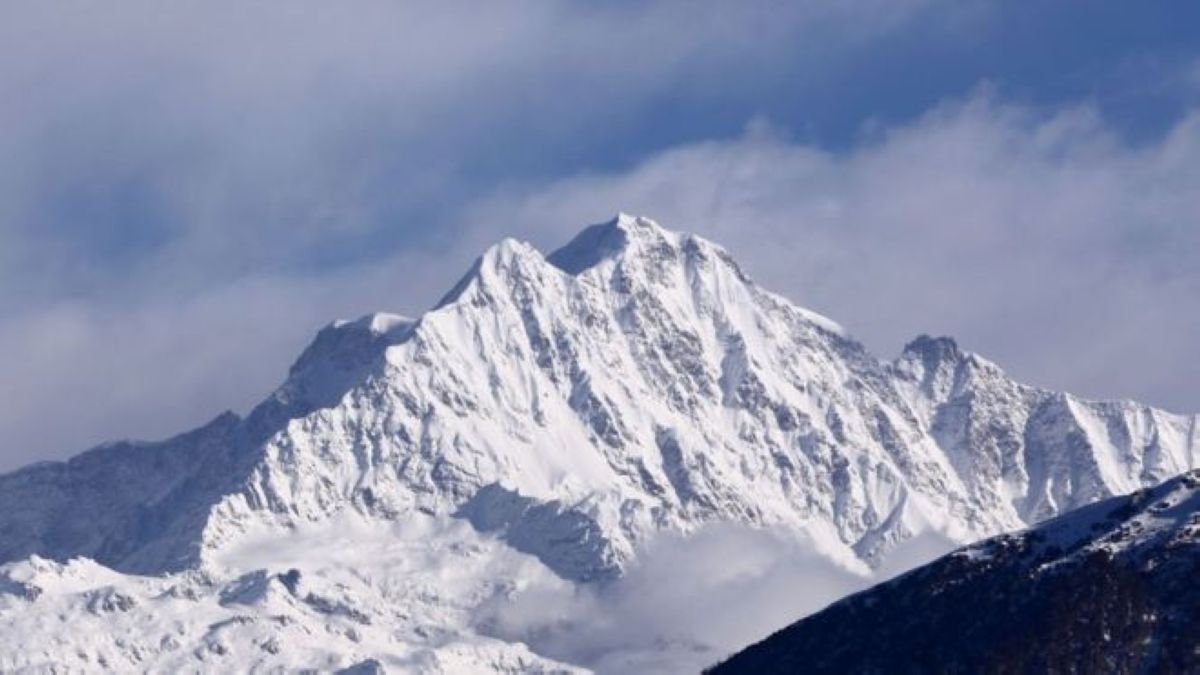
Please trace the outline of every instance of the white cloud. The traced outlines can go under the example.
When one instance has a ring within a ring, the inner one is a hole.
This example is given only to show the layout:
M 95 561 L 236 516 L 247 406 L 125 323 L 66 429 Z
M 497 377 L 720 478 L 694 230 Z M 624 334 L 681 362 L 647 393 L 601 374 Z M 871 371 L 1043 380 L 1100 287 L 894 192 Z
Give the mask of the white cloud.
M 285 12 L 262 5 L 76 3 L 72 16 L 41 3 L 17 4 L 0 31 L 0 263 L 0 396 L 1 471 L 34 458 L 61 457 L 110 437 L 164 436 L 230 407 L 243 409 L 273 387 L 316 325 L 376 308 L 412 313 L 436 299 L 486 244 L 516 234 L 551 248 L 585 224 L 627 209 L 724 242 L 762 283 L 839 320 L 885 356 L 919 331 L 950 333 L 1029 380 L 1094 396 L 1132 396 L 1182 410 L 1200 408 L 1194 396 L 1197 274 L 1197 120 L 1183 120 L 1168 137 L 1145 145 L 1125 146 L 1088 107 L 1045 113 L 999 102 L 985 94 L 940 107 L 912 124 L 872 126 L 845 154 L 822 151 L 757 121 L 743 138 L 693 143 L 650 154 L 630 168 L 542 180 L 517 170 L 506 189 L 468 179 L 472 163 L 500 156 L 518 163 L 542 150 L 503 146 L 504 138 L 596 136 L 644 113 L 664 90 L 734 85 L 758 66 L 793 69 L 798 82 L 928 12 L 933 2 L 808 3 L 785 15 L 751 4 L 576 7 L 539 2 L 495 6 L 370 3 L 349 8 L 297 2 Z
M 369 247 L 374 237 L 411 246 L 432 236 L 422 228 L 447 224 L 445 209 L 476 189 L 466 184 L 478 164 L 518 164 L 532 157 L 516 140 L 556 142 L 636 118 L 650 101 L 675 87 L 712 87 L 734 72 L 785 65 L 778 55 L 802 48 L 827 64 L 904 21 L 933 0 L 804 3 L 786 11 L 760 3 L 688 3 L 585 5 L 537 2 L 291 3 L 284 7 L 263 3 L 70 3 L 70 10 L 33 2 L 12 4 L 0 29 L 0 178 L 0 230 L 36 253 L 37 263 L 15 255 L 0 272 L 0 281 L 22 280 L 25 294 L 0 284 L 0 301 L 75 293 L 85 288 L 168 278 L 175 284 L 202 287 L 213 273 L 245 274 L 250 268 L 301 266 L 339 246 Z M 430 223 L 402 222 L 413 216 L 426 215 Z
M 413 309 L 405 299 L 442 292 L 443 261 L 401 254 L 379 265 L 361 265 L 345 272 L 304 278 L 263 276 L 231 279 L 195 293 L 160 296 L 134 303 L 64 300 L 21 312 L 0 323 L 0 428 L 5 431 L 5 443 L 0 455 L 0 472 L 37 459 L 61 459 L 105 440 L 131 437 L 156 438 L 183 432 L 230 408 L 243 413 L 281 382 L 288 367 L 319 328 L 335 318 L 351 318 L 380 309 Z M 447 264 L 464 270 L 470 258 L 464 255 L 463 260 Z
M 656 672 L 661 673 L 694 672 L 797 619 L 818 610 L 841 597 L 871 584 L 874 577 L 864 570 L 848 570 L 818 553 L 816 543 L 793 535 L 727 524 L 711 525 L 690 536 L 663 535 L 645 548 L 628 574 L 606 586 L 540 582 L 483 610 L 477 618 L 485 632 L 510 640 L 522 640 L 541 654 L 596 669 L 600 673 Z
M 135 2 L 115 4 L 81 0 L 53 7 L 41 2 L 11 2 L 0 25 L 0 311 L 1 471 L 36 458 L 61 457 L 108 438 L 160 436 L 200 422 L 227 407 L 243 409 L 274 386 L 311 331 L 326 320 L 375 309 L 416 312 L 446 288 L 490 239 L 508 233 L 509 222 L 471 230 L 458 208 L 492 183 L 473 174 L 490 161 L 490 176 L 530 173 L 507 165 L 571 153 L 529 152 L 529 144 L 560 145 L 633 121 L 666 91 L 724 89 L 733 74 L 768 69 L 796 74 L 827 67 L 915 17 L 931 0 L 803 3 L 783 11 L 765 3 L 685 3 L 590 5 L 536 2 L 292 3 Z M 818 57 L 790 65 L 797 52 Z
M 843 566 L 822 553 L 820 541 L 787 533 L 729 524 L 712 524 L 689 536 L 664 534 L 648 543 L 626 575 L 607 585 L 574 585 L 561 580 L 543 579 L 482 609 L 476 619 L 483 631 L 503 639 L 523 641 L 543 655 L 592 668 L 601 673 L 693 673 L 803 617 L 820 610 L 843 597 L 943 555 L 957 546 L 931 530 L 905 543 L 875 572 L 860 564 Z
M 415 247 L 373 263 L 302 276 L 280 274 L 220 275 L 198 291 L 157 288 L 154 273 L 142 295 L 55 302 L 11 313 L 0 329 L 0 366 L 5 407 L 0 422 L 8 441 L 2 464 L 11 467 L 33 458 L 63 456 L 110 437 L 167 435 L 231 407 L 243 409 L 271 389 L 317 325 L 372 310 L 417 313 L 447 289 L 480 250 L 504 235 L 524 236 L 547 249 L 564 241 L 580 227 L 622 210 L 651 214 L 670 227 L 697 231 L 727 245 L 761 283 L 840 321 L 884 356 L 921 331 L 953 335 L 1028 381 L 1096 397 L 1132 397 L 1184 411 L 1199 409 L 1193 387 L 1200 375 L 1193 337 L 1200 333 L 1200 315 L 1193 310 L 1200 286 L 1200 117 L 1188 117 L 1161 140 L 1135 147 L 1118 142 L 1088 107 L 1046 112 L 1000 102 L 984 91 L 961 102 L 944 104 L 910 125 L 875 130 L 847 154 L 833 154 L 790 140 L 761 121 L 743 138 L 686 145 L 658 153 L 626 171 L 591 174 L 512 187 L 463 205 L 455 219 L 472 224 L 451 243 Z

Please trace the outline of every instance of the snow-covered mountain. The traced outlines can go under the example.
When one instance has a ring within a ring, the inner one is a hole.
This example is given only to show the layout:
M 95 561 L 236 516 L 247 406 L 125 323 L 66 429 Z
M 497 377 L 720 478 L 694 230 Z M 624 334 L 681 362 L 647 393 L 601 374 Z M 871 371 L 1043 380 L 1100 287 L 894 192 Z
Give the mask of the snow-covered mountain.
M 1200 471 L 1189 472 L 1158 486 L 1083 507 L 1027 531 L 1003 535 L 966 547 L 911 573 L 844 600 L 753 645 L 710 671 L 715 675 L 774 672 L 839 673 L 1028 673 L 1032 672 L 1193 673 L 1200 671 L 1197 628 L 1200 617 L 1200 591 L 1195 582 L 1200 570 Z
M 794 532 L 846 566 L 877 566 L 897 545 L 929 529 L 961 543 L 1018 527 L 1097 500 L 1159 482 L 1200 463 L 1198 420 L 1129 402 L 1091 402 L 1018 384 L 989 362 L 942 338 L 918 337 L 895 362 L 879 361 L 834 323 L 755 285 L 721 247 L 698 237 L 665 230 L 648 219 L 623 216 L 588 229 L 548 257 L 526 244 L 508 239 L 489 249 L 436 307 L 415 320 L 381 314 L 329 325 L 301 355 L 282 386 L 244 418 L 227 413 L 199 429 L 163 442 L 106 444 L 63 463 L 43 463 L 0 477 L 0 558 L 54 576 L 102 578 L 92 562 L 49 563 L 83 556 L 117 572 L 150 576 L 147 588 L 187 578 L 223 608 L 223 586 L 263 565 L 262 587 L 295 601 L 261 542 L 327 529 L 347 518 L 370 530 L 431 519 L 466 551 L 500 546 L 520 560 L 482 575 L 464 606 L 511 585 L 506 570 L 535 563 L 572 583 L 600 582 L 619 576 L 646 541 L 662 532 L 691 532 L 709 523 L 730 522 Z M 400 599 L 372 585 L 391 574 L 389 566 L 361 590 L 360 604 L 392 608 Z M 387 639 L 438 650 L 442 641 L 395 629 Z M 0 618 L 17 623 L 38 612 L 0 599 Z M 325 666 L 350 664 L 350 654 L 379 654 L 366 646 L 329 656 Z M 31 655 L 9 647 L 0 667 L 33 663 Z M 171 649 L 145 647 L 147 662 L 167 664 Z M 536 658 L 521 646 L 490 664 Z M 449 543 L 421 542 L 433 558 Z M 416 632 L 422 620 L 410 616 L 398 623 Z M 329 617 L 299 600 L 294 610 Z M 279 663 L 267 650 L 255 656 L 264 664 Z M 437 603 L 418 593 L 405 601 Z

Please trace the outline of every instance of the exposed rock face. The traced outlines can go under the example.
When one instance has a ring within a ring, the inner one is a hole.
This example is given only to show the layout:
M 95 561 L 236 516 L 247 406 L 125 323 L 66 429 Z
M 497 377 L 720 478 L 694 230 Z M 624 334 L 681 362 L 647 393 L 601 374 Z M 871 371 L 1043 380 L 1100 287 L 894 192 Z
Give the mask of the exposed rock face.
M 784 629 L 712 669 L 713 674 L 783 672 L 838 673 L 1027 673 L 1031 672 L 1190 673 L 1200 670 L 1197 626 L 1200 621 L 1200 590 L 1194 582 L 1200 571 L 1200 472 L 1193 471 L 1153 488 L 1087 506 L 1024 532 L 1004 535 L 967 547 L 899 578 L 839 602 Z

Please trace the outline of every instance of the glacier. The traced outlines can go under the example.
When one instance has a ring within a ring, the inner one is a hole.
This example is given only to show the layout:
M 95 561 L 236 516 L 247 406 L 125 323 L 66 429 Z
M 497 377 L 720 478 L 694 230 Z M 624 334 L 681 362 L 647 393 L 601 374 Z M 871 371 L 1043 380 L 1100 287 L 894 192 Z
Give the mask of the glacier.
M 0 477 L 0 589 L 0 628 L 17 635 L 57 616 L 92 613 L 96 588 L 129 587 L 124 596 L 194 603 L 200 628 L 237 618 L 241 642 L 215 638 L 184 620 L 183 636 L 119 649 L 110 637 L 100 645 L 0 648 L 0 669 L 35 667 L 60 654 L 73 667 L 173 668 L 196 656 L 270 668 L 302 668 L 306 653 L 321 666 L 455 671 L 473 657 L 471 669 L 569 671 L 577 666 L 538 655 L 523 644 L 488 637 L 465 619 L 471 607 L 532 582 L 601 587 L 623 577 L 647 543 L 665 533 L 684 536 L 722 522 L 792 534 L 841 566 L 868 575 L 900 547 L 929 532 L 961 544 L 1029 525 L 1102 499 L 1158 483 L 1198 465 L 1200 416 L 1175 414 L 1130 401 L 1096 402 L 1015 382 L 996 365 L 944 338 L 918 337 L 894 360 L 877 359 L 835 322 L 757 286 L 722 247 L 697 236 L 667 230 L 648 218 L 623 215 L 591 227 L 549 256 L 512 238 L 490 247 L 435 307 L 415 319 L 383 313 L 328 325 L 299 357 L 282 385 L 243 418 L 227 412 L 198 429 L 164 441 L 107 443 L 64 462 L 40 463 Z M 314 555 L 343 534 L 366 533 L 345 543 L 345 561 L 314 575 L 299 560 L 286 563 L 270 552 L 300 538 Z M 314 654 L 311 635 L 344 634 L 348 626 L 361 639 Z M 315 606 L 286 579 L 293 568 L 304 582 L 330 585 Z M 115 601 L 116 615 L 147 617 L 146 602 Z M 466 580 L 444 579 L 439 566 L 477 568 Z M 410 548 L 361 554 L 393 536 Z M 406 554 L 433 561 L 419 571 L 398 561 Z M 238 585 L 253 587 L 244 603 L 228 600 Z M 431 535 L 400 537 L 422 522 Z

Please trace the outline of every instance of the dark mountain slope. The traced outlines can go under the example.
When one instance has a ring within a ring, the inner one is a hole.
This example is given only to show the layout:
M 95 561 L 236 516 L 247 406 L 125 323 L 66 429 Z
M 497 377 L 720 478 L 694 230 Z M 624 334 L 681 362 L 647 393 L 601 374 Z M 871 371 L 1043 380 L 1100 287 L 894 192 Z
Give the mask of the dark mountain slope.
M 999 536 L 959 550 L 901 577 L 845 599 L 770 636 L 711 669 L 713 675 L 786 672 L 825 673 L 1200 673 L 1200 476 L 1194 470 L 1152 488 L 1083 508 L 1023 532 Z

